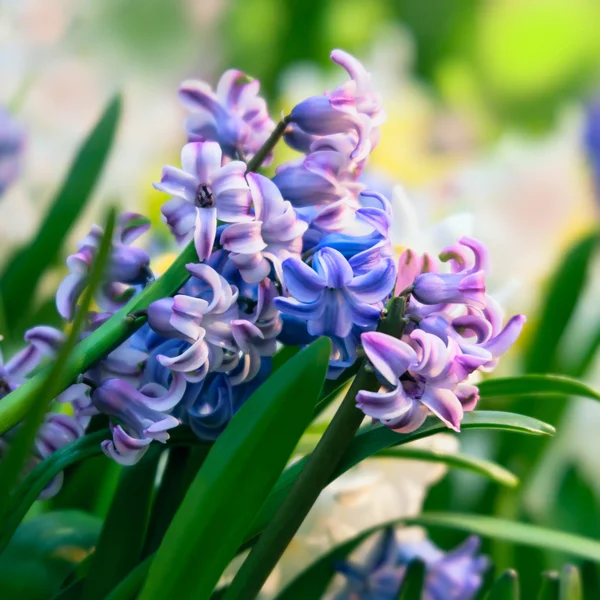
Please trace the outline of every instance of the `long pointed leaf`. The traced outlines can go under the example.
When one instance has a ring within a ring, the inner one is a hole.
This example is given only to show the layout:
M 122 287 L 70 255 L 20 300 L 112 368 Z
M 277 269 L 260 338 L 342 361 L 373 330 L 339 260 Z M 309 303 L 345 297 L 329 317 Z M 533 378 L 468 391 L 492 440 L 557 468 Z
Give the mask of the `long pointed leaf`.
M 0 281 L 2 292 L 4 313 L 8 324 L 14 328 L 30 306 L 35 294 L 38 282 L 44 273 L 57 259 L 64 240 L 75 223 L 90 198 L 108 156 L 117 126 L 121 110 L 121 101 L 118 95 L 111 100 L 100 119 L 81 147 L 66 177 L 38 231 L 32 239 L 32 242 L 9 261 Z
M 9 448 L 3 462 L 0 466 L 0 516 L 4 518 L 9 502 L 9 495 L 20 474 L 26 459 L 33 446 L 37 431 L 47 411 L 48 405 L 61 390 L 58 383 L 62 375 L 70 353 L 75 345 L 88 313 L 95 292 L 100 284 L 109 255 L 116 219 L 116 211 L 112 208 L 108 214 L 103 237 L 93 264 L 88 285 L 84 293 L 68 336 L 60 350 L 54 363 L 40 388 L 36 403 L 32 408 Z
M 508 569 L 495 581 L 486 598 L 486 600 L 519 600 L 520 596 L 519 587 L 519 580 L 517 572 L 512 569 Z
M 212 448 L 194 481 L 190 487 L 155 556 L 148 578 L 140 596 L 142 600 L 171 597 L 186 598 L 208 598 L 221 574 L 243 540 L 244 534 L 271 490 L 303 432 L 309 424 L 324 381 L 329 359 L 330 343 L 328 339 L 320 339 L 290 359 L 261 386 L 242 407 Z
M 139 463 L 122 471 L 116 493 L 104 523 L 98 544 L 84 584 L 83 600 L 102 600 L 138 563 L 141 557 L 152 503 L 155 477 L 160 452 L 160 448 L 151 448 Z
M 478 384 L 481 399 L 497 397 L 529 395 L 534 394 L 552 394 L 578 396 L 600 401 L 600 393 L 592 388 L 577 380 L 561 375 L 530 374 L 517 377 L 499 378 L 489 379 Z

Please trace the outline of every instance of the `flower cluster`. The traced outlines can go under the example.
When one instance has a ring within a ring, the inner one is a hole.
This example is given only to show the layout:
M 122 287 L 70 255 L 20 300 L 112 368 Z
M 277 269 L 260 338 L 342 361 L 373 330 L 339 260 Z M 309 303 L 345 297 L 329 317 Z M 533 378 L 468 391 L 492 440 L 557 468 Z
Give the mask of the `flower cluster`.
M 491 371 L 499 359 L 517 339 L 525 322 L 524 315 L 514 316 L 503 326 L 503 310 L 485 291 L 485 276 L 490 267 L 486 248 L 474 239 L 464 237 L 456 244 L 443 250 L 439 257 L 441 262 L 449 263 L 451 272 L 439 273 L 439 265 L 427 254 L 420 256 L 407 249 L 400 258 L 396 292 L 407 297 L 404 332 L 401 340 L 379 332 L 365 332 L 361 338 L 362 345 L 381 382 L 379 391 L 362 390 L 357 397 L 357 405 L 369 416 L 395 431 L 410 432 L 421 426 L 428 414 L 433 413 L 450 428 L 459 431 L 463 412 L 473 410 L 478 400 L 478 390 L 469 378 L 477 371 Z
M 70 403 L 78 426 L 84 427 L 94 414 L 108 415 L 112 437 L 101 445 L 107 455 L 126 466 L 138 461 L 153 441 L 167 442 L 170 430 L 184 424 L 202 440 L 215 440 L 248 397 L 269 375 L 278 344 L 304 345 L 321 335 L 333 340 L 328 376 L 334 378 L 356 361 L 362 347 L 381 379 L 381 391 L 362 391 L 356 400 L 365 413 L 391 427 L 404 431 L 418 427 L 430 411 L 457 430 L 463 411 L 474 408 L 478 390 L 465 380 L 474 370 L 489 369 L 514 340 L 524 320 L 518 316 L 502 328 L 501 310 L 485 293 L 483 280 L 488 263 L 484 248 L 473 240 L 462 240 L 443 254 L 442 260 L 450 263 L 452 273 L 440 273 L 431 257 L 405 252 L 398 265 L 389 236 L 393 225 L 391 203 L 379 192 L 366 189 L 360 179 L 385 117 L 379 95 L 371 88 L 370 75 L 353 56 L 335 49 L 330 58 L 347 71 L 350 79 L 330 93 L 301 101 L 277 127 L 270 118 L 257 81 L 235 70 L 225 72 L 215 91 L 202 82 L 184 81 L 179 95 L 191 113 L 186 122 L 188 140 L 182 148 L 180 166 L 165 165 L 156 188 L 169 195 L 161 211 L 176 243 L 193 243 L 198 259 L 186 265 L 189 277 L 173 297 L 163 297 L 129 318 L 147 317 L 147 324 L 92 366 L 57 400 Z M 116 226 L 104 279 L 94 301 L 100 311 L 89 314 L 84 337 L 102 325 L 153 280 L 148 252 L 133 244 L 149 227 L 149 222 L 138 214 L 124 213 Z M 56 298 L 58 312 L 67 320 L 72 319 L 104 233 L 96 225 L 66 262 L 70 272 L 59 286 Z M 408 299 L 402 340 L 375 332 L 387 302 L 396 293 Z M 255 171 L 268 159 L 278 136 L 305 156 L 278 166 L 272 179 Z M 12 363 L 4 367 L 2 384 L 7 392 L 19 385 L 27 372 Z M 45 452 L 57 446 L 57 429 L 67 425 L 52 416 L 39 447 Z M 80 429 L 71 428 L 61 439 L 67 439 Z
M 392 528 L 388 529 L 380 538 L 363 565 L 356 565 L 346 561 L 338 565 L 337 570 L 346 578 L 346 584 L 343 590 L 334 596 L 335 600 L 392 600 L 397 597 L 403 581 L 407 566 L 412 560 L 421 560 L 425 566 L 425 575 L 422 600 L 470 600 L 475 597 L 483 581 L 483 575 L 490 565 L 486 556 L 477 555 L 480 543 L 477 537 L 470 537 L 460 546 L 452 551 L 445 553 L 428 540 L 408 543 L 399 543 Z
M 79 412 L 90 402 L 85 395 L 85 391 L 77 386 L 73 386 L 56 398 L 58 406 L 70 412 L 51 412 L 46 415 L 43 422 L 36 435 L 33 452 L 26 465 L 27 472 L 32 469 L 45 458 L 57 450 L 83 436 L 85 428 L 90 420 Z M 44 358 L 55 358 L 59 348 L 64 341 L 64 335 L 59 331 L 49 326 L 37 326 L 27 331 L 25 335 L 26 347 L 5 363 L 0 352 L 0 400 L 24 382 L 29 374 L 39 365 Z M 63 477 L 62 471 L 48 485 L 39 497 L 47 498 L 56 494 L 62 485 Z M 18 425 L 0 438 L 0 458 L 19 430 Z

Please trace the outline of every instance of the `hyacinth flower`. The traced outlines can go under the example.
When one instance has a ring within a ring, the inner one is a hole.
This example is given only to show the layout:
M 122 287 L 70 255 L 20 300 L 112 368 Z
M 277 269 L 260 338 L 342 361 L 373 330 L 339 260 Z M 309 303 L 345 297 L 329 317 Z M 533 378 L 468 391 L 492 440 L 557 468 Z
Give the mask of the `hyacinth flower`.
M 265 100 L 258 95 L 260 85 L 259 81 L 238 70 L 232 69 L 224 72 L 214 92 L 207 83 L 196 80 L 186 80 L 180 85 L 179 96 L 183 103 L 192 113 L 187 119 L 185 126 L 191 141 L 206 140 L 218 142 L 225 154 L 231 158 L 251 158 L 268 138 L 275 125 L 268 112 Z
M 29 374 L 37 367 L 44 356 L 51 358 L 55 356 L 60 346 L 64 341 L 64 333 L 48 326 L 37 326 L 30 329 L 25 333 L 24 338 L 28 345 L 5 363 L 0 351 L 0 398 L 4 397 L 24 382 Z
M 150 306 L 148 312 L 149 324 L 155 332 L 164 337 L 176 337 L 187 343 L 181 353 L 171 356 L 157 354 L 158 362 L 171 370 L 184 373 L 187 381 L 196 382 L 204 378 L 210 369 L 216 370 L 221 366 L 224 359 L 224 350 L 235 351 L 234 337 L 231 330 L 231 322 L 237 318 L 238 312 L 236 302 L 239 292 L 210 266 L 201 264 L 188 264 L 186 267 L 192 276 L 185 289 L 189 294 L 177 294 L 173 299 L 167 298 L 157 301 Z
M 1 197 L 18 176 L 20 171 L 23 151 L 25 144 L 25 135 L 23 130 L 14 120 L 4 108 L 0 107 L 0 195 Z
M 147 383 L 138 390 L 127 382 L 117 379 L 108 379 L 92 391 L 91 398 L 94 407 L 100 412 L 111 417 L 112 440 L 107 440 L 102 443 L 102 449 L 107 456 L 124 465 L 131 465 L 138 461 L 146 451 L 150 443 L 154 440 L 164 443 L 169 439 L 168 430 L 179 425 L 178 419 L 168 414 L 181 400 L 185 391 L 186 383 L 182 375 L 174 373 L 169 390 L 156 383 Z
M 271 271 L 273 264 L 278 271 L 282 262 L 292 256 L 299 257 L 302 250 L 302 236 L 308 227 L 307 223 L 297 218 L 296 214 L 290 202 L 284 201 L 276 185 L 270 180 L 262 175 L 250 173 L 247 177 L 251 192 L 256 217 L 256 221 L 231 224 L 225 228 L 220 238 L 220 243 L 225 250 L 230 251 L 229 257 L 235 267 L 239 269 L 242 278 L 249 283 L 258 283 L 267 277 Z
M 483 576 L 490 564 L 487 557 L 478 555 L 480 543 L 478 538 L 470 537 L 460 546 L 452 551 L 445 553 L 428 540 L 416 542 L 399 542 L 393 529 L 387 529 L 370 552 L 364 563 L 343 562 L 336 565 L 336 570 L 345 577 L 345 587 L 333 596 L 333 600 L 393 600 L 397 597 L 405 576 L 407 565 L 414 560 L 421 560 L 425 566 L 425 576 L 422 594 L 422 600 L 472 600 L 479 590 L 483 582 Z
M 371 90 L 370 75 L 361 63 L 349 54 L 341 50 L 334 50 L 331 54 L 332 61 L 343 67 L 352 79 L 324 96 L 312 96 L 294 107 L 290 114 L 290 121 L 300 128 L 306 134 L 317 136 L 325 136 L 353 131 L 357 137 L 357 143 L 350 155 L 351 160 L 364 160 L 378 140 L 376 130 L 385 120 L 385 114 L 382 108 L 379 94 Z
M 181 169 L 170 166 L 164 166 L 160 183 L 154 184 L 155 188 L 174 197 L 160 209 L 171 231 L 180 242 L 193 237 L 199 260 L 206 260 L 212 252 L 217 232 L 217 220 L 227 223 L 237 223 L 255 220 L 251 209 L 252 201 L 248 185 L 244 177 L 246 166 L 244 162 L 236 160 L 227 162 L 218 143 L 210 141 L 200 141 L 186 144 L 181 151 Z
M 146 251 L 131 244 L 150 227 L 150 221 L 141 215 L 128 212 L 120 216 L 113 238 L 110 257 L 104 277 L 104 283 L 100 288 L 96 298 L 98 305 L 105 310 L 114 312 L 124 305 L 134 292 L 133 286 L 144 285 L 153 279 L 152 274 L 149 268 L 150 259 Z M 56 304 L 59 315 L 68 320 L 72 320 L 77 302 L 86 285 L 96 255 L 104 233 L 101 227 L 94 225 L 90 232 L 78 245 L 78 251 L 67 258 L 67 263 L 70 273 L 59 285 L 56 295 Z
M 360 275 L 355 275 L 350 262 L 335 248 L 323 248 L 314 254 L 312 260 L 312 268 L 293 256 L 283 263 L 283 274 L 290 298 L 281 297 L 275 298 L 275 304 L 283 314 L 307 321 L 307 329 L 309 334 L 314 336 L 325 335 L 335 336 L 343 338 L 349 335 L 354 324 L 367 328 L 374 327 L 379 317 L 383 300 L 387 298 L 394 284 L 396 276 L 395 266 L 392 260 L 383 261 L 376 270 Z
M 367 357 L 382 381 L 382 386 L 378 392 L 361 391 L 357 396 L 357 406 L 367 415 L 396 431 L 403 432 L 413 431 L 420 427 L 429 413 L 433 413 L 449 427 L 458 431 L 463 414 L 463 406 L 453 389 L 456 385 L 452 378 L 453 364 L 457 357 L 451 346 L 447 347 L 438 337 L 416 329 L 411 335 L 410 344 L 379 332 L 362 333 L 361 341 Z

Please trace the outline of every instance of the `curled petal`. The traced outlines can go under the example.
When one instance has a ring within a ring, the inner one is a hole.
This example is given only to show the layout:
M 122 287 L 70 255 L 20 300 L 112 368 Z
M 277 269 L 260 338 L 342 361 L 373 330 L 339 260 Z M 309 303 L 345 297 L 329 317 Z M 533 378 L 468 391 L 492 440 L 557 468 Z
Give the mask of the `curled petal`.
M 356 277 L 347 285 L 347 289 L 359 300 L 368 304 L 374 304 L 385 299 L 390 293 L 394 286 L 396 278 L 396 268 L 394 262 L 390 259 L 388 259 L 378 265 L 378 267 L 362 275 Z
M 262 221 L 255 221 L 249 222 L 232 224 L 226 227 L 220 237 L 220 241 L 225 250 L 237 253 L 252 254 L 259 252 L 267 247 L 261 235 L 261 231 Z
M 150 228 L 151 220 L 141 214 L 130 212 L 126 212 L 119 216 L 119 224 L 118 228 L 119 232 L 119 236 L 121 243 L 128 245 L 135 241 L 139 237 Z
M 318 251 L 313 257 L 313 265 L 315 270 L 325 281 L 325 285 L 330 288 L 341 288 L 349 285 L 353 277 L 352 269 L 345 257 L 337 250 L 333 248 L 325 247 Z
M 231 253 L 230 258 L 231 262 L 236 266 L 245 282 L 252 284 L 258 283 L 268 276 L 271 271 L 271 263 L 266 259 L 264 254 L 259 252 L 254 254 L 239 254 Z
M 420 329 L 415 329 L 410 335 L 411 339 L 416 342 L 420 349 L 420 358 L 418 364 L 413 367 L 413 370 L 422 374 L 428 377 L 437 377 L 447 368 L 451 357 L 443 340 L 436 336 L 428 333 Z
M 462 406 L 464 412 L 469 412 L 475 410 L 479 397 L 479 391 L 476 386 L 466 383 L 460 383 L 454 391 Z
M 325 287 L 325 282 L 323 278 L 297 257 L 291 257 L 284 261 L 282 266 L 283 272 L 284 282 L 288 290 L 292 297 L 301 302 L 315 302 L 320 296 L 322 291 Z
M 171 410 L 181 401 L 186 389 L 186 385 L 185 378 L 179 372 L 173 372 L 171 385 L 168 390 L 156 383 L 148 383 L 141 387 L 139 391 L 147 397 L 143 402 L 152 409 L 161 412 L 166 412 Z
M 426 407 L 418 402 L 413 402 L 411 409 L 401 416 L 393 419 L 386 420 L 382 420 L 382 424 L 396 432 L 401 433 L 409 433 L 415 431 L 423 424 L 427 417 L 428 411 Z
M 199 183 L 204 183 L 199 181 L 194 175 L 177 168 L 167 165 L 163 169 L 160 183 L 153 184 L 156 189 L 177 197 L 183 198 L 192 204 L 195 200 Z
M 126 466 L 130 466 L 137 463 L 145 453 L 152 440 L 151 438 L 146 438 L 138 439 L 127 434 L 121 426 L 117 425 L 112 430 L 113 440 L 106 440 L 101 443 L 101 447 L 105 455 L 120 464 Z
M 406 397 L 401 387 L 388 391 L 383 387 L 377 392 L 371 392 L 362 390 L 358 392 L 356 399 L 357 407 L 365 413 L 366 415 L 379 420 L 385 420 L 396 419 L 404 415 L 411 409 L 413 402 L 410 398 Z
M 69 321 L 73 319 L 77 302 L 86 285 L 87 278 L 78 273 L 71 273 L 61 281 L 57 290 L 56 297 L 56 306 L 59 313 L 62 317 Z
M 9 374 L 11 378 L 22 378 L 28 375 L 39 363 L 42 357 L 41 351 L 35 345 L 29 345 L 11 358 L 4 367 L 4 371 Z
M 416 352 L 407 343 L 380 332 L 366 332 L 361 335 L 361 342 L 369 360 L 380 375 L 392 385 L 397 385 L 399 378 L 410 368 L 418 363 L 418 358 Z
M 208 359 L 208 348 L 204 339 L 204 335 L 202 335 L 181 354 L 177 356 L 171 357 L 163 355 L 157 355 L 156 360 L 163 366 L 168 368 L 173 371 L 186 372 L 193 372 L 201 368 Z
M 275 306 L 284 314 L 301 319 L 308 320 L 319 318 L 323 313 L 325 309 L 325 303 L 318 301 L 310 303 L 303 303 L 291 298 L 285 298 L 279 297 L 274 299 Z
M 195 225 L 197 209 L 192 203 L 179 197 L 175 197 L 161 206 L 161 211 L 170 230 L 176 237 L 180 241 L 187 237 L 193 230 Z
M 463 407 L 453 391 L 446 389 L 427 386 L 424 395 L 420 398 L 420 402 L 424 405 L 450 428 L 456 431 L 460 431 L 460 425 L 463 415 Z
M 511 318 L 501 332 L 485 344 L 484 348 L 488 351 L 495 357 L 501 356 L 503 354 L 516 342 L 521 332 L 526 321 L 526 317 L 523 315 L 516 315 Z
M 421 273 L 422 265 L 421 257 L 416 253 L 409 249 L 406 249 L 400 256 L 398 263 L 397 280 L 396 278 L 395 294 L 398 295 L 411 286 L 412 286 L 417 275 Z

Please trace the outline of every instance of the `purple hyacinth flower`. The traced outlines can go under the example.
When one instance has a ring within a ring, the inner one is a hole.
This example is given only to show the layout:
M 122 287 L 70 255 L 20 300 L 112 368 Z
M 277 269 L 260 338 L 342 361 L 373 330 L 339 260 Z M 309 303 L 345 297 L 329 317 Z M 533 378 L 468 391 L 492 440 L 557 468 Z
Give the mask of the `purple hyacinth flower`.
M 153 278 L 149 268 L 150 258 L 145 250 L 129 245 L 148 229 L 151 221 L 139 214 L 128 212 L 120 216 L 113 237 L 110 256 L 104 277 L 104 282 L 96 297 L 96 301 L 103 310 L 116 311 L 131 297 L 130 286 L 144 284 Z M 72 320 L 78 299 L 85 287 L 104 234 L 102 227 L 94 225 L 89 233 L 78 245 L 78 251 L 67 258 L 67 263 L 70 273 L 59 285 L 56 295 L 56 304 L 59 315 L 68 320 Z
M 191 263 L 185 266 L 193 276 L 184 290 L 189 293 L 176 295 L 173 299 L 162 299 L 150 305 L 148 313 L 149 324 L 155 332 L 165 337 L 174 337 L 185 341 L 189 344 L 181 353 L 169 356 L 159 354 L 156 358 L 159 363 L 173 371 L 182 372 L 188 381 L 197 382 L 204 378 L 210 369 L 214 370 L 220 368 L 225 359 L 224 351 L 235 351 L 236 347 L 231 327 L 231 321 L 238 318 L 237 298 L 239 292 L 209 265 Z
M 18 177 L 21 165 L 22 156 L 25 144 L 25 135 L 22 129 L 4 109 L 0 107 L 0 197 L 14 181 Z
M 392 600 L 398 596 L 406 571 L 407 565 L 414 560 L 421 560 L 425 566 L 425 575 L 422 600 L 472 600 L 480 589 L 483 582 L 483 576 L 490 564 L 488 558 L 479 554 L 479 538 L 471 537 L 455 550 L 445 553 L 439 549 L 428 540 L 416 542 L 399 542 L 392 528 L 385 530 L 371 550 L 363 564 L 344 562 L 336 565 L 336 570 L 342 574 L 346 581 L 344 588 L 334 596 L 335 600 Z
M 179 94 L 183 104 L 193 112 L 186 121 L 186 128 L 191 140 L 209 140 L 218 142 L 228 156 L 232 158 L 243 156 L 247 158 L 255 154 L 268 138 L 275 125 L 269 116 L 265 100 L 258 95 L 260 84 L 258 80 L 252 78 L 240 71 L 231 69 L 225 72 L 220 79 L 215 93 L 205 82 L 194 80 L 187 80 L 182 83 Z
M 468 304 L 479 306 L 485 306 L 485 274 L 483 270 L 478 272 L 465 274 L 461 273 L 452 274 L 432 273 L 424 273 L 417 276 L 414 282 L 413 295 L 419 302 L 428 305 L 446 304 L 447 303 Z
M 376 137 L 375 129 L 381 125 L 385 119 L 385 114 L 382 108 L 379 94 L 372 91 L 370 84 L 370 76 L 359 61 L 343 50 L 334 50 L 331 54 L 331 59 L 346 69 L 352 80 L 336 88 L 331 94 L 323 96 L 312 96 L 294 107 L 290 115 L 290 120 L 301 128 L 307 134 L 321 136 L 351 132 L 357 135 L 357 143 L 349 158 L 362 161 L 370 152 Z
M 21 385 L 29 374 L 37 367 L 44 356 L 53 358 L 64 341 L 64 334 L 56 329 L 48 326 L 37 326 L 30 329 L 25 333 L 24 338 L 28 345 L 23 349 L 15 354 L 11 359 L 4 363 L 1 351 L 0 354 L 0 399 Z
M 276 185 L 269 179 L 259 174 L 249 173 L 247 177 L 251 192 L 257 221 L 229 225 L 224 229 L 220 239 L 223 248 L 231 252 L 230 259 L 239 270 L 244 280 L 249 283 L 258 283 L 268 276 L 273 264 L 278 271 L 282 262 L 291 256 L 299 256 L 302 249 L 302 236 L 308 227 L 307 223 L 298 219 L 290 202 L 284 201 Z
M 179 241 L 186 240 L 193 236 L 199 259 L 204 260 L 210 257 L 216 236 L 218 220 L 228 223 L 237 223 L 254 220 L 251 208 L 252 202 L 249 189 L 245 179 L 246 163 L 237 160 L 224 163 L 221 149 L 218 143 L 210 141 L 188 143 L 183 148 L 181 154 L 182 170 L 168 165 L 163 168 L 161 182 L 153 185 L 156 189 L 170 194 L 174 197 L 164 205 L 161 210 L 171 231 Z
M 378 320 L 383 301 L 389 294 L 393 287 L 395 279 L 395 266 L 392 260 L 384 260 L 370 272 L 360 275 L 355 275 L 349 262 L 339 251 L 332 248 L 323 248 L 314 254 L 311 268 L 299 259 L 292 257 L 283 262 L 284 281 L 291 298 L 280 297 L 275 299 L 275 304 L 284 314 L 307 321 L 308 334 L 316 336 L 323 335 L 346 337 L 354 325 L 367 328 L 375 325 Z
M 398 552 L 400 562 L 406 564 L 415 559 L 421 559 L 426 564 L 425 589 L 424 600 L 453 600 L 458 598 L 466 600 L 473 600 L 482 585 L 484 572 L 488 569 L 490 564 L 487 557 L 478 555 L 480 544 L 479 538 L 471 536 L 457 548 L 449 552 L 445 553 L 428 540 L 419 542 L 400 544 Z
M 168 390 L 156 383 L 147 383 L 138 390 L 127 382 L 117 379 L 108 379 L 92 392 L 91 399 L 95 408 L 115 420 L 117 424 L 112 426 L 113 439 L 102 442 L 102 449 L 106 455 L 123 465 L 131 465 L 138 461 L 146 451 L 149 444 L 154 440 L 164 443 L 169 439 L 168 430 L 178 425 L 179 421 L 168 413 L 179 403 L 185 391 L 186 383 L 182 375 L 174 373 L 171 385 Z
M 463 364 L 464 357 L 457 354 L 458 346 L 450 344 L 446 345 L 439 337 L 418 329 L 409 336 L 410 344 L 379 332 L 362 333 L 361 340 L 366 355 L 383 381 L 382 386 L 378 392 L 360 391 L 357 396 L 357 406 L 365 413 L 395 431 L 410 432 L 421 426 L 429 412 L 435 414 L 447 427 L 459 431 L 465 408 L 454 391 L 456 385 L 466 377 L 468 369 Z M 492 357 L 488 355 L 473 365 L 467 365 L 473 370 Z

